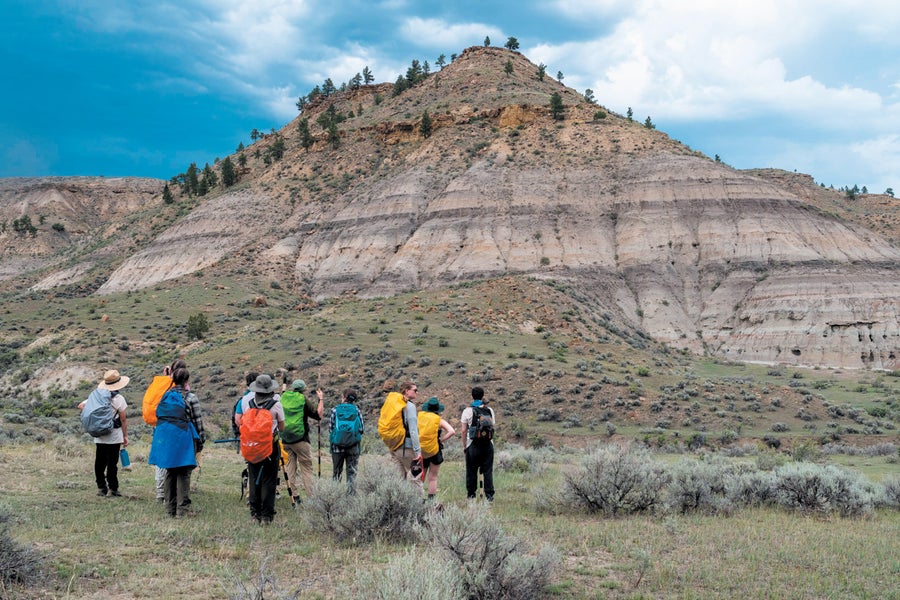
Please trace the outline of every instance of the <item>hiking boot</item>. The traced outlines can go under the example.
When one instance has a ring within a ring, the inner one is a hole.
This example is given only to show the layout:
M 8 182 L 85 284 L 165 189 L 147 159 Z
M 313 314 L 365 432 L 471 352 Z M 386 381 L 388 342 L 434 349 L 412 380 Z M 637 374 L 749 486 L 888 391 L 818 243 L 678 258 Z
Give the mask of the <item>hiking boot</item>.
M 110 490 L 109 492 L 109 496 L 116 497 L 120 497 L 123 495 L 117 490 Z
M 102 488 L 98 490 L 97 495 L 103 497 L 107 496 L 108 492 L 108 489 Z
M 301 498 L 298 496 L 293 496 L 292 501 L 292 506 L 296 508 L 298 506 L 302 503 Z

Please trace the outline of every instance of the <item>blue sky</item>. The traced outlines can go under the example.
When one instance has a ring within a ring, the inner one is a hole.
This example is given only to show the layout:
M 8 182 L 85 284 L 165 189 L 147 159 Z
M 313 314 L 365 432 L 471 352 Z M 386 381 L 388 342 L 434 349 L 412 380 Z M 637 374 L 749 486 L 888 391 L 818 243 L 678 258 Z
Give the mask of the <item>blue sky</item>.
M 201 165 L 231 153 L 240 142 L 248 143 L 250 130 L 279 128 L 297 115 L 295 101 L 327 77 L 341 83 L 368 65 L 378 82 L 395 80 L 414 59 L 431 62 L 482 42 L 487 35 L 495 46 L 514 36 L 531 62 L 548 64 L 548 74 L 563 72 L 565 84 L 581 92 L 590 87 L 599 103 L 620 114 L 632 107 L 636 120 L 650 116 L 660 131 L 737 168 L 774 167 L 808 173 L 825 186 L 864 185 L 874 192 L 900 188 L 900 6 L 895 0 L 728 0 L 519 0 L 515 1 L 309 0 L 0 0 L 0 56 L 4 83 L 0 101 L 0 176 L 88 175 L 170 177 L 185 170 L 192 161 Z

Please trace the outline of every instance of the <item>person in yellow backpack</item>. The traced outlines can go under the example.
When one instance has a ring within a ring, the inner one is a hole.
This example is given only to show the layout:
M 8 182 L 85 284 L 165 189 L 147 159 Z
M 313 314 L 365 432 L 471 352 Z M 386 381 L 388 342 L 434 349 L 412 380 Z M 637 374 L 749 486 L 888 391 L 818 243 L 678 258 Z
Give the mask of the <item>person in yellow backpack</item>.
M 404 479 L 411 479 L 417 486 L 422 487 L 422 478 L 410 471 L 414 464 L 421 467 L 422 461 L 415 401 L 418 389 L 416 384 L 412 382 L 405 382 L 399 387 L 399 392 L 389 391 L 381 409 L 378 425 L 378 432 L 383 441 L 390 451 L 393 461 L 397 464 Z
M 425 479 L 427 487 L 428 500 L 434 501 L 438 490 L 438 470 L 444 459 L 442 453 L 444 443 L 455 435 L 455 429 L 444 419 L 440 415 L 445 407 L 439 401 L 437 397 L 432 397 L 422 405 L 422 409 L 418 415 L 418 426 L 425 473 Z

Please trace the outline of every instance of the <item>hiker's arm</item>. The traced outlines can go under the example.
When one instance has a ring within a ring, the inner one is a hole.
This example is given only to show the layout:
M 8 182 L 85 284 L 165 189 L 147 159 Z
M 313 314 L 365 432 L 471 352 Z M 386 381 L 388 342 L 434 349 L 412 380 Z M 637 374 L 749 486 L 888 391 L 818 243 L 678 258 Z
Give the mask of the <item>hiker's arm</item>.
M 468 433 L 469 423 L 465 419 L 465 414 L 464 412 L 461 418 L 461 430 L 460 428 L 461 442 L 463 451 L 464 453 L 466 449 L 467 431 Z
M 415 405 L 408 401 L 404 410 L 409 431 L 409 437 L 412 448 L 415 454 L 415 459 L 421 458 L 421 451 L 418 428 L 418 419 Z
M 324 395 L 322 389 L 317 389 L 316 393 L 319 399 L 318 404 L 316 411 L 318 416 L 318 420 L 320 421 L 324 414 Z
M 445 420 L 442 417 L 439 422 L 439 427 L 443 430 L 445 435 L 439 439 L 442 443 L 445 442 L 455 435 L 455 429 Z
M 86 404 L 86 400 L 83 400 L 76 406 L 80 409 L 78 410 L 83 410 Z
M 241 425 L 242 417 L 242 413 L 235 413 L 234 420 L 235 425 L 238 427 L 242 426 Z
M 201 447 L 206 438 L 203 418 L 198 398 L 195 394 L 190 394 L 188 397 L 190 401 L 190 407 L 192 415 L 192 421 L 200 439 L 201 443 Z
M 282 419 L 277 421 L 277 427 L 278 431 L 283 431 L 285 427 L 285 421 Z
M 118 411 L 120 417 L 121 423 L 121 427 L 123 435 L 123 446 L 128 446 L 127 421 L 125 408 Z

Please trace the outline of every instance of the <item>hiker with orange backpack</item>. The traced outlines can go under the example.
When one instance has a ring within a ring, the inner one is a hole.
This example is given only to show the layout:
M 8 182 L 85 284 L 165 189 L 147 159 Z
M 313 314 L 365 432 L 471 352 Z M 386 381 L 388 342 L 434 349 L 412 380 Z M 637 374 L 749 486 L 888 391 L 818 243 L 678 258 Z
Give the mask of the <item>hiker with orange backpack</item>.
M 383 389 L 388 392 L 380 412 L 378 424 L 378 433 L 391 453 L 392 459 L 398 465 L 402 478 L 412 480 L 418 487 L 422 488 L 422 455 L 420 445 L 416 405 L 414 403 L 418 389 L 416 384 L 408 381 L 400 385 L 399 392 L 390 390 L 391 386 L 387 381 Z
M 279 383 L 267 374 L 260 374 L 249 387 L 253 397 L 246 396 L 242 401 L 241 411 L 235 414 L 235 424 L 239 427 L 241 451 L 243 457 L 248 463 L 248 480 L 249 485 L 248 498 L 251 516 L 258 523 L 267 524 L 272 522 L 276 513 L 275 508 L 275 497 L 278 474 L 280 447 L 275 441 L 278 432 L 285 428 L 284 412 L 279 396 L 275 393 Z

